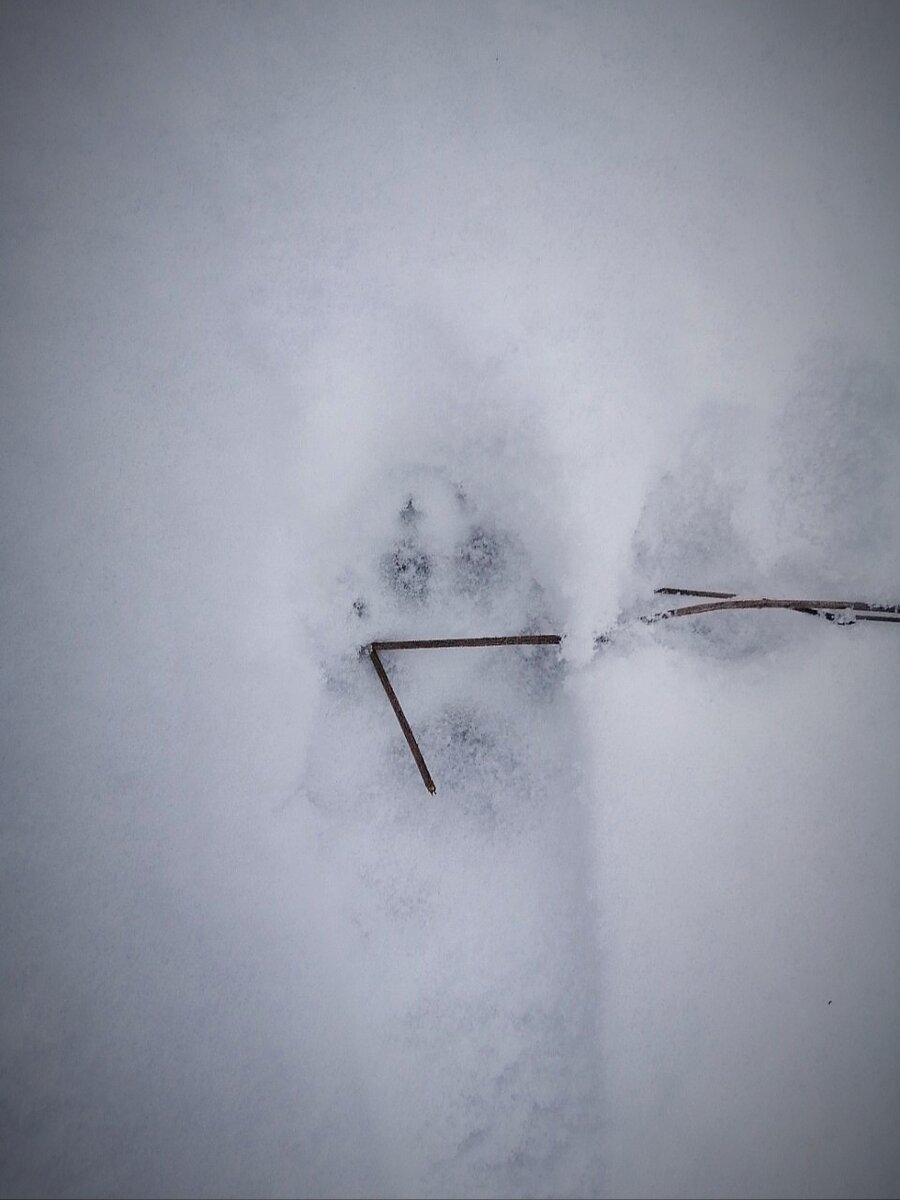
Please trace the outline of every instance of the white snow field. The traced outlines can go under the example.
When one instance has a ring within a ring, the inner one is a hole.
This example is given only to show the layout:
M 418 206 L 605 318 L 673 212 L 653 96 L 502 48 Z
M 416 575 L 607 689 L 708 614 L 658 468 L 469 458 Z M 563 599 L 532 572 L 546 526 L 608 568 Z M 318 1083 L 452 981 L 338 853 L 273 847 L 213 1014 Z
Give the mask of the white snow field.
M 1 823 L 0 1196 L 897 1196 L 900 1182 L 900 629 L 863 621 L 847 628 L 789 611 L 736 612 L 645 626 L 656 586 L 896 603 L 900 585 L 900 9 L 879 4 L 25 5 L 0 10 L 0 232 Z M 564 634 L 557 646 L 384 651 L 385 664 L 437 784 L 428 794 L 364 647 L 373 641 L 524 633 Z

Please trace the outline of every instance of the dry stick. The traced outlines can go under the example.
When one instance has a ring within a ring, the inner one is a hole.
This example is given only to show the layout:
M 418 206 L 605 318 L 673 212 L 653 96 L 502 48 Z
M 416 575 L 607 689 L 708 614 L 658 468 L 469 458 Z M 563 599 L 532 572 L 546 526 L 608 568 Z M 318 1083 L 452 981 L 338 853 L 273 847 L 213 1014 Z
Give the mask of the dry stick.
M 380 641 L 371 643 L 369 649 L 370 657 L 400 725 L 426 787 L 434 795 L 436 788 L 415 737 L 381 661 L 378 650 L 451 648 L 460 647 L 486 647 L 516 645 L 532 645 L 561 644 L 561 635 L 516 635 L 508 637 L 461 638 L 447 639 L 427 639 L 400 641 Z
M 561 635 L 545 634 L 547 635 L 520 635 L 500 637 L 429 639 L 398 641 L 377 641 L 370 644 L 376 650 L 425 649 L 467 647 L 488 647 L 514 645 L 544 645 L 561 643 Z
M 693 615 L 717 611 L 740 609 L 761 609 L 768 608 L 792 610 L 819 615 L 819 610 L 827 609 L 841 611 L 849 610 L 858 615 L 858 619 L 894 620 L 900 617 L 900 605 L 888 606 L 870 605 L 862 602 L 848 601 L 797 600 L 750 599 L 742 600 L 731 598 L 712 602 L 686 606 L 650 615 L 642 618 L 646 624 L 675 617 Z M 679 592 L 676 594 L 705 594 Z M 664 594 L 672 594 L 667 588 Z
M 856 612 L 877 612 L 900 615 L 900 605 L 877 605 L 853 601 L 803 600 L 774 601 L 766 600 L 752 602 L 756 605 L 767 606 L 786 604 L 795 607 L 804 606 L 813 610 L 822 609 L 851 609 Z M 737 593 L 732 593 L 665 587 L 654 590 L 656 595 L 670 595 L 693 596 L 715 599 L 728 600 L 737 599 Z M 739 605 L 746 608 L 748 602 L 740 600 Z
M 863 602 L 806 600 L 739 599 L 732 593 L 674 588 L 659 588 L 655 594 L 706 597 L 712 602 L 685 606 L 642 617 L 644 624 L 673 618 L 725 610 L 770 608 L 791 610 L 835 621 L 839 611 L 852 610 L 856 619 L 900 623 L 900 605 L 871 605 Z M 527 634 L 502 637 L 460 638 L 375 641 L 369 645 L 369 655 L 397 718 L 426 787 L 434 795 L 436 788 L 415 737 L 381 661 L 378 651 L 526 645 L 560 645 L 562 640 L 561 635 L 549 634 Z M 608 635 L 602 635 L 597 641 L 608 641 Z
M 414 735 L 388 677 L 376 649 L 374 643 L 370 648 L 370 658 L 382 684 L 400 725 L 413 756 L 427 790 L 433 795 L 436 790 L 435 785 L 425 762 Z
M 670 595 L 693 596 L 720 599 L 730 599 L 736 596 L 736 593 L 731 593 L 678 588 L 673 588 L 666 587 L 655 589 L 655 594 Z
M 783 604 L 805 605 L 811 608 L 851 608 L 855 612 L 875 612 L 900 613 L 900 605 L 892 604 L 866 604 L 861 600 L 785 600 Z M 695 588 L 656 588 L 654 595 L 663 596 L 704 596 L 711 600 L 737 600 L 737 592 L 703 592 Z

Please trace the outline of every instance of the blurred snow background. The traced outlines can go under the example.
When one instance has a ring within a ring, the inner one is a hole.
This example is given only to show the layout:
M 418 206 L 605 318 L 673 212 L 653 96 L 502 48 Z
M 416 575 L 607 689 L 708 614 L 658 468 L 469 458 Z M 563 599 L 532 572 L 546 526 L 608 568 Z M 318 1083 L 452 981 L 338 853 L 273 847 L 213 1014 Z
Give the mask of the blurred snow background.
M 900 21 L 893 5 L 25 6 L 2 9 L 2 667 L 2 1062 L 0 1190 L 4 1194 L 895 1195 L 900 1184 L 900 744 L 900 637 L 877 624 L 841 629 L 786 613 L 746 614 L 623 635 L 594 658 L 592 639 L 661 584 L 895 600 L 900 580 Z M 358 643 L 374 636 L 512 632 L 524 622 L 567 633 L 562 661 L 495 654 L 390 665 L 439 784 L 429 799 Z M 426 489 L 438 559 L 448 565 L 475 525 L 505 548 L 497 587 L 438 573 L 426 604 L 404 604 L 380 566 L 395 549 L 397 516 L 413 486 Z M 457 485 L 471 507 L 451 517 Z

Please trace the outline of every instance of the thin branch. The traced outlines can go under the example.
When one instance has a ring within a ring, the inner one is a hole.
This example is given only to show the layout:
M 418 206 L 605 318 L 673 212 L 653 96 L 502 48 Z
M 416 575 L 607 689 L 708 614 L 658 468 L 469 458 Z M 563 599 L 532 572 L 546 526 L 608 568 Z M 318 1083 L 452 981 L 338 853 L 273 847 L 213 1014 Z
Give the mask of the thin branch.
M 559 645 L 562 639 L 560 635 L 548 634 L 520 635 L 502 637 L 428 639 L 397 641 L 378 641 L 371 643 L 371 647 L 375 650 L 428 649 L 467 647 L 486 647 L 520 645 Z
M 693 596 L 718 599 L 730 599 L 738 595 L 734 593 L 665 587 L 656 589 L 654 594 L 665 595 Z
M 896 620 L 900 615 L 900 605 L 882 606 L 853 601 L 834 601 L 790 599 L 727 599 L 675 608 L 641 618 L 647 624 L 676 617 L 695 615 L 717 611 L 741 609 L 786 609 L 819 615 L 819 610 L 830 610 L 834 612 L 851 611 L 855 614 L 861 614 L 859 619 Z M 699 593 L 679 592 L 678 594 L 703 594 Z
M 389 679 L 378 652 L 388 650 L 430 649 L 443 648 L 508 646 L 515 645 L 560 645 L 561 635 L 543 634 L 525 634 L 503 637 L 428 639 L 397 641 L 375 641 L 369 645 L 369 655 L 403 732 L 427 790 L 434 795 L 436 788 L 415 737 Z
M 847 601 L 792 599 L 739 599 L 732 593 L 673 588 L 659 588 L 654 594 L 705 598 L 706 602 L 678 607 L 641 617 L 643 623 L 653 623 L 669 619 L 727 610 L 754 609 L 775 609 L 790 610 L 840 623 L 842 613 L 852 614 L 849 623 L 855 620 L 869 620 L 900 624 L 900 605 L 874 605 L 857 601 Z M 522 634 L 513 636 L 375 641 L 368 646 L 369 656 L 391 704 L 427 790 L 434 795 L 436 788 L 415 737 L 381 661 L 379 651 L 534 645 L 561 645 L 562 636 L 555 634 Z M 611 635 L 607 632 L 596 639 L 596 646 L 607 643 Z
M 654 590 L 656 595 L 688 596 L 705 597 L 708 602 L 687 605 L 650 614 L 639 618 L 645 625 L 679 617 L 692 616 L 720 611 L 746 609 L 780 609 L 794 611 L 840 624 L 848 624 L 864 620 L 900 624 L 900 604 L 878 605 L 859 601 L 804 599 L 738 599 L 736 593 L 718 592 L 694 589 L 665 587 Z M 595 648 L 610 643 L 615 630 L 608 630 L 595 638 Z M 847 619 L 841 616 L 849 613 Z
M 385 670 L 374 643 L 370 649 L 370 658 L 386 693 L 406 739 L 426 788 L 431 794 L 435 794 L 436 788 L 415 737 Z

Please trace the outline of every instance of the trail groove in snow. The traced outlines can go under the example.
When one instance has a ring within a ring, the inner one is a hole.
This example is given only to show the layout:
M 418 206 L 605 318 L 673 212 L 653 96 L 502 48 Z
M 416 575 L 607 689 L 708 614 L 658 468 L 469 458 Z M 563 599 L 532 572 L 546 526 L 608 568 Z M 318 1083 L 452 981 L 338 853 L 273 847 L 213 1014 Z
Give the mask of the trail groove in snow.
M 584 795 L 578 778 L 582 750 L 555 646 L 430 650 L 391 655 L 391 673 L 439 785 L 436 797 L 426 794 L 370 664 L 354 655 L 352 640 L 340 657 L 324 663 L 323 710 L 306 775 L 311 802 L 323 813 L 323 849 L 362 883 L 345 915 L 359 932 L 375 1062 L 398 1188 L 435 1194 L 592 1195 L 598 1190 L 597 1142 L 596 971 Z M 367 510 L 348 509 L 343 520 L 366 526 L 370 554 L 333 589 L 332 617 L 346 633 L 439 634 L 449 629 L 527 629 L 538 621 L 549 603 L 518 537 L 476 504 L 475 492 L 438 469 L 411 469 L 374 480 Z

